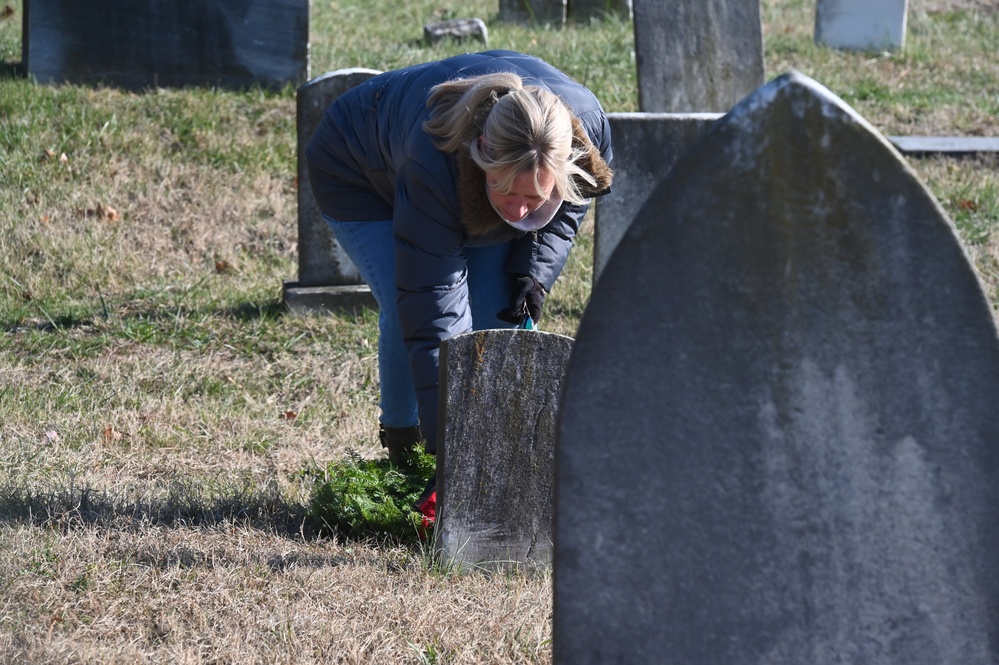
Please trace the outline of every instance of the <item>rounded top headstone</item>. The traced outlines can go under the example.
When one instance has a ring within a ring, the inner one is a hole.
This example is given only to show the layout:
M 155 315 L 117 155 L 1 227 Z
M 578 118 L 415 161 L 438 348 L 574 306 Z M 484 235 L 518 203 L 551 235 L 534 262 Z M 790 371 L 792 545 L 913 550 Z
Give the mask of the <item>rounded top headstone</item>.
M 989 638 L 999 619 L 999 409 L 999 338 L 987 299 L 948 217 L 889 142 L 835 95 L 802 74 L 790 73 L 764 85 L 717 122 L 654 191 L 613 254 L 596 286 L 580 326 L 563 387 L 556 458 L 554 652 L 557 663 L 644 662 L 668 653 L 679 663 L 800 663 L 804 662 L 993 663 L 999 656 Z M 600 629 L 609 615 L 616 617 L 613 636 Z

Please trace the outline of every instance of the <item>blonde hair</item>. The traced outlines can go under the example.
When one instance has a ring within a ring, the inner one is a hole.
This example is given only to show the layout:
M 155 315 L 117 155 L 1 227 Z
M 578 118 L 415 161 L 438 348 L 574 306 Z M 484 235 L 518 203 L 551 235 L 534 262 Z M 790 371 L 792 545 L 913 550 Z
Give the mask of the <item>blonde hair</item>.
M 431 91 L 427 105 L 434 108 L 423 129 L 436 139 L 436 146 L 445 153 L 467 149 L 471 158 L 482 170 L 498 179 L 497 190 L 508 194 L 517 175 L 532 171 L 537 192 L 543 191 L 538 181 L 538 171 L 543 168 L 554 178 L 556 194 L 569 203 L 582 204 L 587 201 L 580 191 L 580 180 L 595 185 L 595 179 L 575 163 L 586 152 L 583 147 L 574 146 L 572 116 L 567 106 L 552 92 L 536 86 L 525 86 L 518 75 L 510 73 L 494 73 L 437 84 Z M 479 142 L 479 135 L 484 137 L 484 145 Z

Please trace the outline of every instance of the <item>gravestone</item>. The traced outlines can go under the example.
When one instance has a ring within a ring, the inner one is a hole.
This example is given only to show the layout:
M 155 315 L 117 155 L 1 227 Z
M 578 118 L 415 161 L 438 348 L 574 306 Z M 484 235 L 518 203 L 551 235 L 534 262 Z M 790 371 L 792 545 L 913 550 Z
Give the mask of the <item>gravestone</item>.
M 640 110 L 646 112 L 684 113 L 689 112 L 724 112 L 764 82 L 763 42 L 759 0 L 678 0 L 671 2 L 656 0 L 634 0 L 634 31 Z
M 945 136 L 888 136 L 889 141 L 903 154 L 946 154 L 955 155 L 979 153 L 999 152 L 999 137 L 959 136 L 955 137 Z
M 595 283 L 625 231 L 632 222 L 657 184 L 665 177 L 676 160 L 684 154 L 720 115 L 704 113 L 678 114 L 656 113 L 609 113 L 608 117 L 615 146 L 614 170 L 615 180 L 612 191 L 600 199 L 595 208 L 595 228 L 593 279 Z
M 501 21 L 522 23 L 549 24 L 561 25 L 565 23 L 567 11 L 567 0 L 499 0 L 499 17 Z
M 846 50 L 898 50 L 904 47 L 908 0 L 818 0 L 816 6 L 815 43 L 829 47 Z
M 76 2 L 65 0 L 24 0 L 22 59 L 28 75 L 41 83 L 99 84 L 134 89 L 161 87 L 210 86 L 237 89 L 259 86 L 276 90 L 289 83 L 300 84 L 308 78 L 309 0 L 103 0 Z
M 314 197 L 313 189 L 309 178 L 305 150 L 329 105 L 342 94 L 380 72 L 371 69 L 351 68 L 329 72 L 306 83 L 297 90 L 296 100 L 297 112 L 298 249 L 299 280 L 284 283 L 284 302 L 290 310 L 302 313 L 378 306 L 350 259 L 337 242 L 324 219 Z
M 471 39 L 479 41 L 488 46 L 488 30 L 484 21 L 478 17 L 468 19 L 454 19 L 438 22 L 424 24 L 424 39 L 427 44 L 435 44 L 446 39 L 461 42 Z
M 762 87 L 718 121 L 651 195 L 597 282 L 578 332 L 561 397 L 557 442 L 553 649 L 554 663 L 656 662 L 788 665 L 806 663 L 992 664 L 999 661 L 999 353 L 999 335 L 983 289 L 949 219 L 904 160 L 869 124 L 826 89 L 802 75 L 790 73 Z
M 445 561 L 463 569 L 482 568 L 495 569 L 548 567 L 551 558 L 553 469 L 556 411 L 564 369 L 573 343 L 570 337 L 533 330 L 484 330 L 454 336 L 442 342 L 440 354 L 441 390 L 437 479 L 438 502 L 436 546 Z
M 602 19 L 608 16 L 617 16 L 625 20 L 632 20 L 632 0 L 569 0 L 567 10 L 567 18 L 579 22 L 586 22 L 592 19 Z

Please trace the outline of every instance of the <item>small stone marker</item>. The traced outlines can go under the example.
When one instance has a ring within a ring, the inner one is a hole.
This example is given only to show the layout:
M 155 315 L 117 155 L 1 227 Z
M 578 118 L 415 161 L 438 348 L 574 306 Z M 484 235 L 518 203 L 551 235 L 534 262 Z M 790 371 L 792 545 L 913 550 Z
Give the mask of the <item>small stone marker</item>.
M 29 76 L 41 83 L 101 84 L 132 89 L 162 87 L 209 86 L 240 89 L 256 86 L 275 89 L 290 83 L 299 84 L 308 79 L 309 0 L 248 0 L 236 3 L 230 0 L 93 0 L 73 3 L 64 0 L 24 0 L 22 61 Z
M 499 17 L 501 21 L 524 23 L 549 24 L 561 25 L 565 23 L 567 14 L 567 0 L 499 0 Z
M 608 115 L 615 147 L 614 169 L 615 185 L 611 192 L 600 199 L 595 208 L 595 227 L 593 282 L 597 280 L 619 241 L 655 187 L 666 175 L 677 159 L 684 155 L 710 125 L 719 118 L 720 114 L 612 113 Z
M 480 41 L 484 44 L 488 44 L 488 31 L 484 20 L 477 18 L 458 19 L 426 24 L 424 28 L 424 39 L 429 44 L 434 44 L 448 38 L 460 42 L 472 39 Z
M 640 111 L 648 112 L 684 113 L 693 112 L 726 112 L 740 100 L 764 82 L 763 42 L 759 0 L 677 0 L 673 2 L 658 0 L 634 0 L 634 30 Z
M 380 72 L 370 69 L 350 68 L 326 73 L 309 81 L 297 90 L 297 151 L 299 279 L 284 285 L 284 303 L 292 310 L 300 313 L 351 308 L 362 306 L 377 307 L 373 297 L 348 256 L 340 247 L 322 216 L 315 199 L 308 173 L 305 150 L 328 106 L 340 95 Z
M 574 345 L 560 404 L 557 451 L 553 658 L 555 664 L 672 662 L 798 665 L 802 663 L 995 664 L 999 658 L 999 333 L 983 288 L 946 214 L 890 144 L 841 100 L 807 77 L 790 73 L 760 88 L 718 121 L 654 191 L 596 283 Z
M 847 50 L 898 50 L 904 47 L 908 0 L 818 0 L 816 6 L 815 43 L 833 48 Z
M 438 499 L 437 548 L 447 562 L 466 568 L 499 568 L 548 566 L 551 558 L 553 468 L 556 412 L 563 374 L 572 346 L 572 339 L 558 334 L 524 330 L 486 330 L 457 335 L 441 344 L 441 409 L 437 479 Z
M 999 137 L 984 137 L 972 136 L 968 137 L 924 136 L 888 136 L 889 140 L 897 149 L 906 154 L 949 154 L 953 155 L 994 152 L 999 152 Z

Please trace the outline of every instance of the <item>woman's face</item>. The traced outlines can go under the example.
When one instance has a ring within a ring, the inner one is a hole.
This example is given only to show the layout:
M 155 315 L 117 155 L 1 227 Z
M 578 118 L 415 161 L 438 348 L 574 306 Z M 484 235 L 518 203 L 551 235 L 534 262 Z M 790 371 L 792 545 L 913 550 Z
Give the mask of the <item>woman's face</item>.
M 543 205 L 552 195 L 555 184 L 555 178 L 545 169 L 538 169 L 538 182 L 541 187 L 541 192 L 535 188 L 534 175 L 531 171 L 522 172 L 515 177 L 511 189 L 508 193 L 503 193 L 497 189 L 499 178 L 486 173 L 487 194 L 492 205 L 503 218 L 510 222 L 519 222 Z

